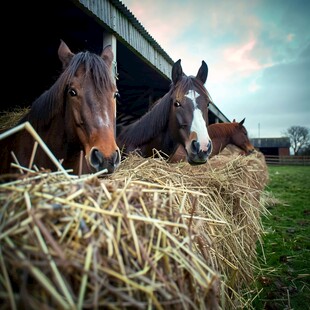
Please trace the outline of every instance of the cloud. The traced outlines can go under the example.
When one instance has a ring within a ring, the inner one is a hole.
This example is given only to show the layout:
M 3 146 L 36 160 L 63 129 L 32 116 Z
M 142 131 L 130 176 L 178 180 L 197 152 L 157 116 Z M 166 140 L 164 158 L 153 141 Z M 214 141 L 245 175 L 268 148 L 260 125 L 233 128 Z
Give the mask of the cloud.
M 230 118 L 235 118 L 240 119 L 243 117 L 247 117 L 247 128 L 253 137 L 257 136 L 257 124 L 261 123 L 261 136 L 268 137 L 274 137 L 279 135 L 291 126 L 298 125 L 308 127 L 310 126 L 310 105 L 309 107 L 310 95 L 309 81 L 310 79 L 310 45 L 303 50 L 297 59 L 289 63 L 280 64 L 264 69 L 261 76 L 257 80 L 259 85 L 259 89 L 252 93 L 247 93 L 245 89 L 239 93 L 231 92 L 231 96 L 219 105 L 226 115 Z M 242 83 L 234 86 L 242 88 Z

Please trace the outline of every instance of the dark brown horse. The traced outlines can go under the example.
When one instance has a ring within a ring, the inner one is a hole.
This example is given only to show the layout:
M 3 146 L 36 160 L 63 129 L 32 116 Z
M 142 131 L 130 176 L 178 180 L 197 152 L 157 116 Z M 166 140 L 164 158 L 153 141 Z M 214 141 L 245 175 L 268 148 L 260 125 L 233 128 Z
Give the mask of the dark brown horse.
M 209 158 L 219 154 L 229 143 L 235 145 L 241 149 L 243 154 L 248 155 L 255 150 L 248 137 L 247 131 L 243 124 L 244 124 L 245 118 L 241 122 L 237 122 L 234 120 L 230 123 L 217 123 L 209 125 L 208 128 L 209 135 L 212 141 L 212 151 Z M 186 154 L 183 147 L 179 146 L 176 152 L 170 157 L 169 162 L 178 162 L 186 160 Z
M 208 68 L 204 60 L 196 76 L 186 76 L 183 72 L 180 59 L 172 66 L 172 83 L 169 91 L 160 99 L 159 99 L 147 113 L 134 123 L 122 128 L 121 132 L 117 137 L 117 142 L 125 155 L 133 151 L 137 151 L 144 157 L 149 157 L 154 155 L 154 150 L 160 151 L 163 155 L 169 156 L 174 153 L 180 143 L 185 151 L 187 161 L 193 165 L 202 164 L 206 162 L 211 152 L 211 141 L 209 137 L 207 129 L 208 119 L 208 106 L 211 100 L 209 95 L 204 85 L 207 79 L 208 72 Z
M 63 167 L 67 169 L 72 169 L 75 174 L 79 172 L 85 173 L 96 172 L 107 169 L 108 173 L 112 173 L 120 163 L 120 152 L 115 140 L 115 121 L 116 107 L 115 96 L 117 92 L 115 81 L 112 75 L 112 68 L 113 54 L 110 46 L 106 47 L 100 56 L 87 51 L 74 54 L 62 40 L 57 53 L 63 65 L 63 70 L 55 83 L 34 101 L 29 112 L 18 122 L 21 124 L 28 121 L 33 127 L 57 159 L 62 161 Z M 27 131 L 21 131 L 1 141 L 0 164 L 0 173 L 17 172 L 16 168 L 11 168 L 11 162 L 13 162 L 12 151 L 21 166 L 28 167 L 34 144 L 34 140 Z M 40 168 L 56 170 L 55 166 L 40 146 L 36 151 L 33 164 Z M 85 156 L 83 165 L 80 165 L 82 151 Z M 82 166 L 82 171 L 78 168 Z

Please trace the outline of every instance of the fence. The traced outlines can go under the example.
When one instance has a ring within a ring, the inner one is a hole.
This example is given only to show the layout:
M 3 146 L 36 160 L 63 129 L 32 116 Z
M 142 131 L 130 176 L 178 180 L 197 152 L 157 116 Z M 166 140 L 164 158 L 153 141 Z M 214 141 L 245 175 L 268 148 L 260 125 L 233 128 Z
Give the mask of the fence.
M 310 165 L 310 156 L 283 156 L 269 155 L 265 155 L 265 159 L 267 164 L 274 165 Z

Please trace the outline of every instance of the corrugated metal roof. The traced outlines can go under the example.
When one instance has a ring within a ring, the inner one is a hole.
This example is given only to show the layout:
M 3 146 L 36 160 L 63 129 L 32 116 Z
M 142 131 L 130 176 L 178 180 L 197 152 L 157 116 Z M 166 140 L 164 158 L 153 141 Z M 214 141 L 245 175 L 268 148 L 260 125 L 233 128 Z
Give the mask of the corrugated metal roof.
M 75 0 L 75 2 L 81 5 L 100 20 L 117 38 L 127 44 L 130 48 L 134 50 L 137 55 L 140 55 L 153 66 L 167 77 L 170 78 L 172 66 L 174 62 L 171 58 L 145 29 L 132 13 L 121 1 L 115 0 L 98 0 L 94 1 L 88 0 Z
M 162 48 L 157 42 L 147 31 L 128 8 L 120 1 L 116 0 L 110 0 L 110 2 L 114 4 L 129 20 L 137 29 L 149 42 L 154 48 L 156 50 L 160 52 L 167 60 L 170 64 L 173 64 L 174 62 L 171 58 Z

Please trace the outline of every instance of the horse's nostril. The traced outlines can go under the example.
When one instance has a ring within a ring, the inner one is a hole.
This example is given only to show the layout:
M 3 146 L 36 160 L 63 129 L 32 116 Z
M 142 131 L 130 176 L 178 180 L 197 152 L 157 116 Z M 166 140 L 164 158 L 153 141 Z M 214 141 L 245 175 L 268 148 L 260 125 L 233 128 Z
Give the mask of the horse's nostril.
M 191 144 L 191 148 L 192 152 L 197 154 L 199 152 L 200 146 L 199 142 L 195 140 L 193 140 Z
M 212 142 L 211 139 L 207 147 L 207 153 L 210 154 L 212 150 Z
M 90 162 L 93 167 L 98 167 L 102 165 L 103 161 L 104 160 L 103 155 L 98 149 L 94 148 L 91 152 L 90 157 Z
M 112 156 L 112 160 L 111 161 L 113 166 L 119 166 L 117 165 L 121 162 L 120 161 L 121 158 L 120 153 L 118 149 L 117 152 L 116 150 Z

